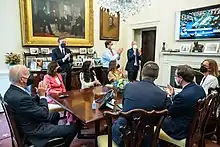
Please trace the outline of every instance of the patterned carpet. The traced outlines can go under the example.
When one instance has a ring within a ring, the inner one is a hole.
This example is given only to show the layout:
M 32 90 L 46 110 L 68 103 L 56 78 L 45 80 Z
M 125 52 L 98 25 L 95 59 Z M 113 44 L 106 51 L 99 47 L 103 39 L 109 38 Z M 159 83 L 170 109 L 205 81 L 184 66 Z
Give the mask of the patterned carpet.
M 0 147 L 12 147 L 10 135 L 10 133 L 6 119 L 4 113 L 0 113 Z M 71 145 L 71 147 L 95 147 L 95 142 L 94 140 L 90 140 L 86 139 L 88 140 L 82 139 L 84 140 L 78 139 L 74 139 L 74 140 Z M 215 144 L 208 140 L 206 142 L 206 147 L 220 147 L 220 145 Z

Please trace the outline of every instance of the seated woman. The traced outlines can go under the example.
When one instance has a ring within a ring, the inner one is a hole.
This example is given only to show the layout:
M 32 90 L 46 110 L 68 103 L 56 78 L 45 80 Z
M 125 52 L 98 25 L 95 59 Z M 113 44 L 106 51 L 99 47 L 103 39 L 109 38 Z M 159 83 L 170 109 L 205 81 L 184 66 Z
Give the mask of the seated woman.
M 93 66 L 92 62 L 90 61 L 85 61 L 83 64 L 82 68 L 80 72 L 80 75 L 81 89 L 89 88 L 95 86 L 101 85 L 101 83 L 97 80 L 95 72 L 92 70 Z
M 61 70 L 60 66 L 54 61 L 52 61 L 52 62 L 48 64 L 47 74 L 44 77 L 44 81 L 46 82 L 48 86 L 47 91 L 47 95 L 54 94 L 60 94 L 67 91 L 66 90 L 64 83 L 63 84 L 63 80 L 61 74 L 59 73 Z M 72 122 L 72 117 L 71 113 L 68 113 L 67 111 L 67 122 L 70 123 Z M 48 103 L 50 104 L 54 104 L 53 100 L 49 98 L 47 98 Z
M 203 88 L 204 89 L 206 94 L 208 94 L 208 90 L 211 88 L 215 88 L 219 87 L 219 85 L 217 77 L 219 76 L 218 67 L 218 66 L 215 60 L 211 59 L 207 59 L 205 60 L 201 63 L 200 72 L 202 72 L 204 76 L 201 81 L 200 84 Z
M 113 83 L 118 80 L 126 77 L 125 73 L 121 70 L 123 69 L 117 68 L 117 62 L 115 59 L 113 62 L 112 60 L 109 64 L 108 76 L 108 80 L 112 83 Z

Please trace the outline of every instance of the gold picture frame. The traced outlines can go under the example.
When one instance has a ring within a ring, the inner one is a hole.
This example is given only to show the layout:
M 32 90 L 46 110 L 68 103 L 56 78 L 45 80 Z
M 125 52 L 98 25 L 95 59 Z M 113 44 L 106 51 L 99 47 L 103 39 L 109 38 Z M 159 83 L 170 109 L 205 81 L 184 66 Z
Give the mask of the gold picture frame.
M 94 23 L 93 0 L 82 0 L 78 1 L 64 0 L 58 0 L 55 2 L 51 0 L 40 1 L 34 0 L 20 0 L 20 11 L 21 21 L 22 43 L 23 46 L 57 46 L 58 44 L 57 40 L 59 36 L 65 36 L 67 41 L 67 46 L 93 47 L 94 42 L 94 36 L 93 31 Z M 44 15 L 38 15 L 42 10 L 42 13 L 45 9 L 49 13 L 43 12 L 47 15 L 51 14 L 52 15 L 58 14 L 60 15 L 55 17 L 60 20 L 54 19 L 54 24 L 49 23 L 49 19 L 45 23 L 45 18 L 39 17 Z M 69 3 L 74 2 L 83 3 L 81 8 L 77 7 L 73 4 L 68 6 L 67 2 Z M 62 18 L 67 20 L 69 16 L 70 20 L 68 24 L 60 23 L 63 22 Z M 58 9 L 50 8 L 45 8 L 49 4 Z M 42 6 L 42 2 L 48 4 L 47 5 L 44 4 L 43 8 L 35 8 Z M 77 12 L 75 11 L 73 12 L 74 9 L 71 7 L 76 7 Z M 73 28 L 78 27 L 78 23 L 81 29 Z M 60 9 L 62 3 L 63 7 L 62 11 Z M 76 33 L 78 30 L 83 30 L 80 32 Z M 75 23 L 74 25 L 73 18 L 75 18 Z M 39 18 L 40 18 L 44 21 L 39 21 Z M 61 18 L 61 13 L 63 14 Z M 82 22 L 81 25 L 79 22 Z
M 119 37 L 120 21 L 120 16 L 118 12 L 117 16 L 110 15 L 108 12 L 108 9 L 107 11 L 100 8 L 100 40 L 108 40 L 119 41 Z

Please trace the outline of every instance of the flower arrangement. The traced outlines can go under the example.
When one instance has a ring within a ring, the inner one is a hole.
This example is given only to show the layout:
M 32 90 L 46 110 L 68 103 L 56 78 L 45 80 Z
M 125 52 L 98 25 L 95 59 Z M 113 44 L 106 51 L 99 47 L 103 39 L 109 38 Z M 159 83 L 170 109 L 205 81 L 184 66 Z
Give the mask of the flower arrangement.
M 13 65 L 19 64 L 21 61 L 21 59 L 20 54 L 13 53 L 11 52 L 12 53 L 7 53 L 5 56 L 6 60 L 5 61 L 6 64 Z

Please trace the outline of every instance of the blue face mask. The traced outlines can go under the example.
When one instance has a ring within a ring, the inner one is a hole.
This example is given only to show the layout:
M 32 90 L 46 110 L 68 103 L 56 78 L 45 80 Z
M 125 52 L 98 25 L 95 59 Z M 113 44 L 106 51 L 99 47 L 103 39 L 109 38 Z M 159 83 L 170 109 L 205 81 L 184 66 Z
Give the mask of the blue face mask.
M 62 43 L 61 46 L 62 48 L 66 48 L 66 44 L 64 43 Z

